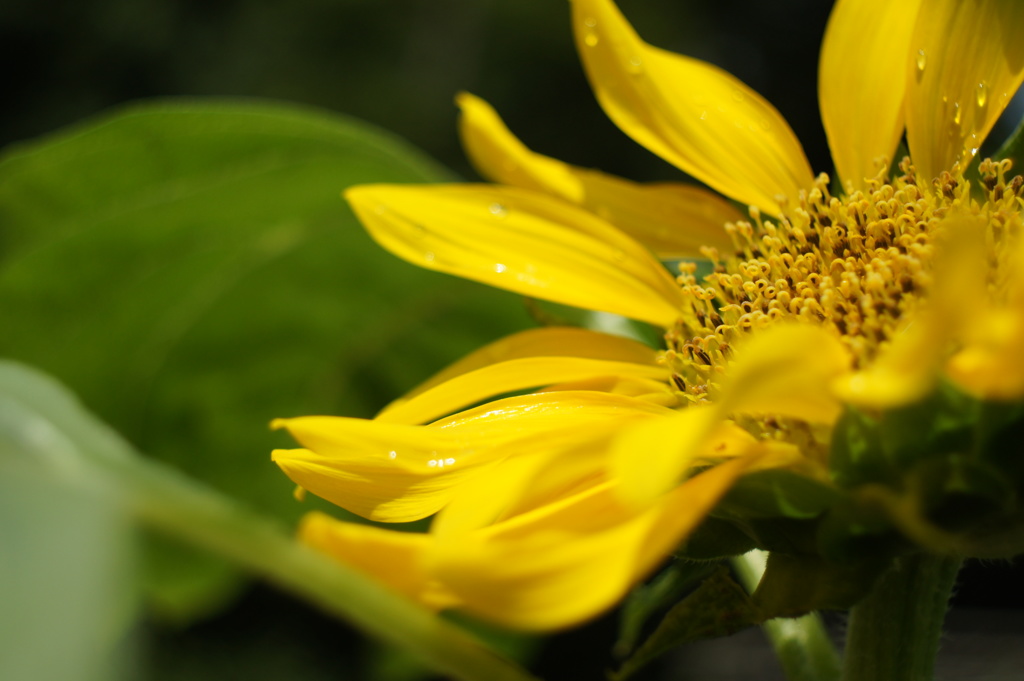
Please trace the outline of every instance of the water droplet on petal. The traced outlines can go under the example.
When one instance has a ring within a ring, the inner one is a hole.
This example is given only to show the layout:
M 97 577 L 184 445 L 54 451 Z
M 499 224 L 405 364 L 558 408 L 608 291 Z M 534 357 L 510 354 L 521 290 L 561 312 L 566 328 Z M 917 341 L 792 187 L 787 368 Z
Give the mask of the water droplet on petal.
M 954 102 L 954 110 L 953 121 L 958 127 L 961 123 L 962 119 L 962 114 L 961 107 L 959 102 Z
M 435 460 L 429 460 L 428 462 L 428 466 L 431 467 L 437 467 L 439 461 Z
M 976 91 L 976 102 L 978 107 L 983 108 L 986 106 L 988 98 L 988 87 L 987 82 L 983 81 L 978 83 Z
M 919 73 L 924 71 L 926 64 L 926 55 L 923 48 L 918 50 L 915 60 L 917 69 Z
M 584 42 L 586 46 L 591 47 L 596 46 L 599 42 L 599 38 L 596 32 L 591 31 L 587 31 L 584 36 Z
M 588 17 L 584 19 L 584 25 L 588 27 L 593 28 L 597 26 L 597 19 L 593 17 Z
M 643 70 L 643 61 L 641 57 L 637 55 L 633 55 L 627 62 L 627 70 L 634 75 L 639 75 Z
M 393 460 L 397 458 L 397 452 L 392 450 L 393 451 L 390 451 L 388 455 L 389 459 Z
M 436 256 L 433 252 L 424 252 L 424 258 L 426 262 L 432 262 L 434 261 Z
M 505 206 L 499 203 L 494 203 L 489 206 L 489 212 L 494 216 L 502 218 L 507 216 L 508 212 Z
M 738 102 L 742 102 L 745 98 L 745 96 L 742 91 L 738 89 L 734 89 L 732 92 L 732 99 Z
M 494 271 L 499 274 L 505 272 L 507 269 L 506 265 L 499 263 L 498 263 L 494 265 Z
M 444 460 L 445 465 L 453 465 L 456 461 L 456 459 L 450 457 Z

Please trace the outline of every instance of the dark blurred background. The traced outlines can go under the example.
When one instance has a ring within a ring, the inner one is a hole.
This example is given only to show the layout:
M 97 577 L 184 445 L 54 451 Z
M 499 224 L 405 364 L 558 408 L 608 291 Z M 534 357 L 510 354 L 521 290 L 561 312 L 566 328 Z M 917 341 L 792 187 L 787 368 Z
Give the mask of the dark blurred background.
M 494 104 L 516 132 L 535 148 L 567 160 L 642 179 L 673 178 L 678 172 L 635 145 L 609 123 L 594 102 L 575 55 L 566 0 L 290 0 L 85 0 L 6 0 L 0 4 L 0 53 L 8 67 L 6 106 L 0 112 L 0 141 L 7 142 L 39 135 L 121 103 L 141 98 L 175 96 L 225 96 L 271 98 L 313 105 L 372 121 L 410 140 L 456 170 L 469 173 L 456 144 L 454 94 L 469 89 Z M 621 7 L 647 41 L 708 60 L 725 68 L 768 97 L 798 131 L 816 170 L 830 169 L 814 96 L 817 51 L 830 4 L 819 0 L 787 0 L 771 3 L 731 0 L 708 3 L 644 0 L 623 0 Z
M 680 172 L 631 142 L 608 121 L 595 102 L 575 55 L 566 0 L 5 0 L 0 3 L 0 60 L 7 65 L 5 106 L 0 109 L 0 144 L 31 139 L 129 101 L 155 97 L 236 97 L 281 99 L 366 119 L 411 141 L 466 178 L 474 177 L 458 146 L 454 94 L 466 89 L 492 102 L 516 134 L 535 150 L 578 164 L 642 180 L 680 179 Z M 412 679 L 417 673 L 398 656 L 372 648 L 341 625 L 266 587 L 256 586 L 225 612 L 186 626 L 151 621 L 139 633 L 143 651 L 138 674 L 152 680 L 195 679 Z M 817 52 L 831 3 L 818 0 L 684 2 L 680 0 L 621 0 L 620 6 L 648 42 L 714 62 L 762 93 L 780 110 L 798 134 L 816 171 L 832 171 L 815 101 Z M 984 640 L 1003 638 L 1006 651 L 1020 634 L 1021 572 L 1006 564 L 971 565 L 956 598 L 958 622 L 971 632 L 995 620 L 1010 622 Z M 535 669 L 553 679 L 598 678 L 608 661 L 592 652 L 609 649 L 615 622 L 609 618 L 537 646 Z M 673 678 L 781 678 L 755 631 L 731 643 L 742 647 L 743 655 L 696 647 L 671 660 Z M 700 661 L 710 654 L 718 674 Z M 652 670 L 650 679 L 669 673 L 667 667 Z M 977 607 L 995 615 L 976 617 Z

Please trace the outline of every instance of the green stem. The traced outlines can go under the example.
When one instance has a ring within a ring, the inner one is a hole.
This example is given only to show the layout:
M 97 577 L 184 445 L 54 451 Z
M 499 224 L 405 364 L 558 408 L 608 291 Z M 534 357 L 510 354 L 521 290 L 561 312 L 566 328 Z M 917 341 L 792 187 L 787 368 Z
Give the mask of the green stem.
M 773 647 L 786 676 L 789 681 L 839 681 L 841 664 L 839 656 L 818 613 L 811 613 L 797 618 L 777 618 L 763 623 L 762 628 Z M 744 586 L 751 594 L 755 590 L 765 570 L 767 553 L 755 550 L 731 560 L 733 567 Z
M 407 650 L 438 673 L 465 681 L 537 681 L 529 673 L 492 651 L 463 630 L 390 591 L 365 576 L 304 547 L 279 526 L 240 507 L 231 500 L 155 462 L 139 457 L 103 462 L 105 476 L 125 497 L 130 508 L 142 521 L 169 534 L 221 556 L 345 620 L 372 636 Z
M 867 597 L 851 610 L 848 629 L 843 681 L 931 681 L 943 623 L 951 592 L 962 561 L 957 558 L 918 555 L 901 558 L 883 575 Z

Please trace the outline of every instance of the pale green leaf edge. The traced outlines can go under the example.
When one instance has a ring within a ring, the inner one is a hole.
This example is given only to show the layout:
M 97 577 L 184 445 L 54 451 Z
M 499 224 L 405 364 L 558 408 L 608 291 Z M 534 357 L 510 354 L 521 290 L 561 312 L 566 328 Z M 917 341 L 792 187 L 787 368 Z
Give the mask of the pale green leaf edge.
M 327 135 L 352 138 L 387 156 L 408 164 L 416 172 L 439 181 L 454 181 L 458 179 L 452 171 L 400 137 L 361 119 L 318 107 L 268 99 L 236 97 L 168 97 L 149 99 L 116 106 L 42 136 L 18 141 L 0 149 L 0 169 L 6 163 L 49 149 L 49 145 L 58 145 L 110 125 L 119 123 L 128 118 L 166 114 L 232 114 L 265 115 L 281 122 L 290 119 L 305 125 L 320 124 Z

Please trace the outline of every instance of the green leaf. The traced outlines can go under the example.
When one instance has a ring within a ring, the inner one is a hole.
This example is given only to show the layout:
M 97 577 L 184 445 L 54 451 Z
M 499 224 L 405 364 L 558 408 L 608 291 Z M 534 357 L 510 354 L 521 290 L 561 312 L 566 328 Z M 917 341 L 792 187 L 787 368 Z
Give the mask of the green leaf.
M 141 450 L 289 522 L 310 506 L 294 502 L 289 481 L 268 461 L 271 448 L 291 445 L 287 437 L 266 428 L 271 418 L 315 413 L 366 416 L 457 356 L 528 323 L 518 298 L 400 262 L 372 243 L 339 196 L 342 189 L 356 182 L 422 182 L 448 179 L 448 173 L 405 144 L 360 122 L 321 111 L 257 102 L 197 101 L 134 105 L 81 126 L 6 151 L 0 165 L 0 353 L 40 367 L 60 378 Z M 161 545 L 145 557 L 152 592 L 167 614 L 185 619 L 214 608 L 237 588 L 237 577 L 222 563 Z
M 26 647 L 11 661 L 0 657 L 0 670 L 10 663 L 15 669 L 56 673 L 67 669 L 59 660 L 39 660 L 39 654 L 70 653 L 69 664 L 83 663 L 70 677 L 19 673 L 2 677 L 76 681 L 89 678 L 97 660 L 109 647 L 111 622 L 125 624 L 118 603 L 133 587 L 120 570 L 119 546 L 95 528 L 91 516 L 114 517 L 120 527 L 124 515 L 221 557 L 349 622 L 369 635 L 410 652 L 438 674 L 462 680 L 535 681 L 527 673 L 462 630 L 361 573 L 302 546 L 276 522 L 252 512 L 222 494 L 189 479 L 168 466 L 136 455 L 117 434 L 89 414 L 65 389 L 50 378 L 17 363 L 0 360 L 0 492 L 23 481 L 41 481 L 25 492 L 61 489 L 62 495 L 26 507 L 18 496 L 0 495 L 0 520 L 4 521 L 0 542 L 0 576 L 15 579 L 15 593 L 3 600 L 6 610 L 0 624 L 17 628 L 10 637 L 18 644 L 42 637 L 46 651 Z M 8 512 L 19 507 L 41 513 L 45 522 L 32 525 L 36 520 Z M 64 621 L 47 621 L 53 607 Z M 98 584 L 104 587 L 95 592 L 78 593 Z M 31 529 L 48 531 L 46 535 L 32 536 Z M 45 640 L 67 634 L 68 640 Z M 16 589 L 27 582 L 26 594 Z

